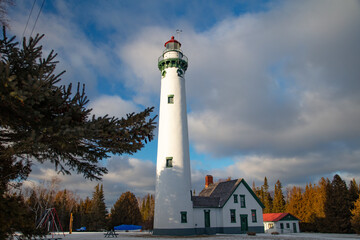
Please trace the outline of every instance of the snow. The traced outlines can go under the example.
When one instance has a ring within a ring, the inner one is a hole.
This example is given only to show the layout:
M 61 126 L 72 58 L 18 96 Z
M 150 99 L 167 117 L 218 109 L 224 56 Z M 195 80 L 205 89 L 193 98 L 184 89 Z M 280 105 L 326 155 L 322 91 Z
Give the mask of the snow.
M 225 234 L 209 235 L 194 236 L 188 237 L 184 237 L 154 236 L 148 232 L 117 232 L 118 236 L 117 238 L 110 238 L 110 239 L 129 240 L 133 240 L 160 239 L 164 240 L 169 239 L 176 239 L 197 240 L 201 239 L 216 240 L 234 240 L 238 239 L 259 240 L 268 239 L 291 240 L 301 240 L 305 239 L 316 240 L 337 240 L 341 239 L 346 240 L 359 240 L 360 236 L 355 234 L 333 234 L 311 233 L 282 234 L 278 235 L 262 234 L 258 234 L 255 236 L 248 236 L 244 234 L 234 235 Z M 69 240 L 73 239 L 80 240 L 90 240 L 109 239 L 104 237 L 105 232 L 73 232 L 71 235 L 66 232 L 65 235 L 59 234 L 54 235 L 54 238 L 60 238 L 63 240 Z M 51 236 L 48 236 L 48 239 L 51 239 Z

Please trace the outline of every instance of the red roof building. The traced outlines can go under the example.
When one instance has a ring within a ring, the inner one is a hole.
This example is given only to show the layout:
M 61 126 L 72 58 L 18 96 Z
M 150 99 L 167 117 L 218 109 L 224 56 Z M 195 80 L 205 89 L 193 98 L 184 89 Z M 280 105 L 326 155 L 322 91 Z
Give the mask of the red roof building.
M 299 221 L 301 220 L 294 216 L 289 213 L 264 213 L 263 216 L 264 228 L 266 233 L 276 232 L 283 233 L 295 233 L 300 232 L 299 225 Z

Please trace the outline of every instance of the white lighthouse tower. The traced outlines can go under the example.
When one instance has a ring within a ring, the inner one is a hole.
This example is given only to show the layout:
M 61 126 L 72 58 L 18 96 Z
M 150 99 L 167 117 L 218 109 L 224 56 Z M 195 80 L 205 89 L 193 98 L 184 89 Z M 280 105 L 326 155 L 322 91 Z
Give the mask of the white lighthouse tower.
M 195 234 L 193 212 L 193 208 L 191 198 L 191 182 L 188 131 L 186 102 L 185 85 L 185 72 L 188 66 L 188 62 L 187 58 L 180 49 L 181 44 L 172 37 L 169 41 L 165 43 L 165 49 L 159 58 L 158 65 L 161 75 L 161 90 L 160 103 L 159 124 L 156 180 L 155 209 L 154 224 L 154 229 L 153 233 L 156 235 L 190 235 Z

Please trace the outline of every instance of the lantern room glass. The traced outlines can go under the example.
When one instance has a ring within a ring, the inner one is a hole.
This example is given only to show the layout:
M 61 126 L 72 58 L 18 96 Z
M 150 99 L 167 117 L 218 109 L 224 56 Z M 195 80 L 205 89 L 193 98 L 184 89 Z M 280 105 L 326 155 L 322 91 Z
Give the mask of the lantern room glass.
M 177 42 L 170 42 L 166 44 L 166 49 L 169 50 L 174 50 L 172 49 L 179 50 L 180 48 L 180 44 Z

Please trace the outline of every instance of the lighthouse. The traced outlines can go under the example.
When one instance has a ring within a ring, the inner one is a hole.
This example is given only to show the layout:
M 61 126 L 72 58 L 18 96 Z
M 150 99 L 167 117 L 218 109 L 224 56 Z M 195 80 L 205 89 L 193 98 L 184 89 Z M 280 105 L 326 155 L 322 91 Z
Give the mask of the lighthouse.
M 188 60 L 181 50 L 181 43 L 172 37 L 164 44 L 165 48 L 158 60 L 158 67 L 161 73 L 161 85 L 158 140 L 156 175 L 156 184 L 155 205 L 154 228 L 153 233 L 156 235 L 190 235 L 195 234 L 194 224 L 193 209 L 191 198 L 191 179 L 188 132 L 186 100 L 185 85 L 185 75 L 188 65 Z

